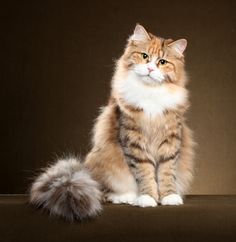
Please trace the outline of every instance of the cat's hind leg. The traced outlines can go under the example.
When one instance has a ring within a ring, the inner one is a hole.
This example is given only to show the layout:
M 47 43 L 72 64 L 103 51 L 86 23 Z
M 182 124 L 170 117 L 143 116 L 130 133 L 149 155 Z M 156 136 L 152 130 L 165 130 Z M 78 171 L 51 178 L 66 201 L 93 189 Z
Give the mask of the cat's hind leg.
M 141 194 L 137 184 L 134 177 L 130 172 L 129 170 L 127 171 L 123 170 L 123 172 L 114 174 L 113 175 L 111 179 L 107 179 L 109 180 L 109 184 L 110 190 L 109 192 L 105 194 L 105 201 L 111 202 L 115 204 L 129 204 L 134 206 L 147 207 L 153 207 L 157 206 L 157 203 L 155 199 L 144 191 Z
M 133 205 L 137 198 L 137 194 L 134 192 L 129 192 L 121 194 L 111 193 L 107 194 L 106 199 L 106 200 L 115 204 L 128 204 Z
M 107 201 L 111 202 L 115 204 L 129 204 L 134 206 L 145 207 L 153 207 L 157 206 L 157 203 L 154 198 L 147 194 L 138 195 L 135 193 L 130 192 L 130 193 L 119 194 L 111 193 L 107 195 Z

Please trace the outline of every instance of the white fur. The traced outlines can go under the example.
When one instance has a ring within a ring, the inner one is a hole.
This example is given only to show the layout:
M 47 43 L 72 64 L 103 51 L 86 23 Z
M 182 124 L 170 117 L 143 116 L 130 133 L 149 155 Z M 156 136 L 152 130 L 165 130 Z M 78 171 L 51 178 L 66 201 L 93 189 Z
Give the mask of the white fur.
M 145 85 L 140 77 L 134 72 L 130 72 L 128 75 L 126 80 L 123 80 L 116 83 L 116 88 L 121 96 L 128 103 L 132 105 L 142 108 L 144 112 L 150 115 L 162 114 L 166 109 L 174 108 L 178 105 L 182 104 L 186 101 L 187 95 L 186 89 L 179 87 L 174 91 L 170 89 L 164 85 L 159 85 L 151 86 Z M 146 76 L 147 79 L 151 77 Z
M 183 204 L 183 201 L 180 195 L 176 194 L 171 194 L 166 196 L 161 200 L 161 204 L 164 205 L 179 205 Z
M 120 194 L 116 194 L 112 193 L 108 195 L 107 200 L 115 204 L 132 204 L 130 205 L 134 204 L 135 201 L 137 197 L 136 193 L 135 193 L 129 192 L 131 193 Z
M 142 194 L 144 195 L 140 195 L 134 202 L 133 205 L 143 207 L 156 207 L 157 205 L 157 203 L 154 198 L 147 194 Z
M 107 196 L 107 200 L 115 204 L 128 204 L 141 207 L 153 207 L 157 206 L 157 203 L 154 198 L 147 194 L 144 194 L 139 196 L 138 197 L 136 193 L 130 192 L 131 193 L 118 194 L 112 193 Z

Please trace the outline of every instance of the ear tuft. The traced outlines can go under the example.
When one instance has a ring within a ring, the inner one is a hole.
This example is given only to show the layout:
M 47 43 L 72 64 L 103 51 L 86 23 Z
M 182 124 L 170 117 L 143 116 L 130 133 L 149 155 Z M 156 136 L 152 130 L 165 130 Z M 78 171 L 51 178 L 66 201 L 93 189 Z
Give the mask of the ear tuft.
M 180 54 L 182 55 L 185 50 L 187 46 L 187 40 L 185 39 L 180 39 L 176 41 L 175 41 L 168 45 L 168 46 L 172 48 Z
M 145 41 L 150 40 L 150 36 L 149 35 L 143 26 L 139 24 L 137 24 L 134 30 L 134 32 L 130 39 L 130 40 L 139 41 Z

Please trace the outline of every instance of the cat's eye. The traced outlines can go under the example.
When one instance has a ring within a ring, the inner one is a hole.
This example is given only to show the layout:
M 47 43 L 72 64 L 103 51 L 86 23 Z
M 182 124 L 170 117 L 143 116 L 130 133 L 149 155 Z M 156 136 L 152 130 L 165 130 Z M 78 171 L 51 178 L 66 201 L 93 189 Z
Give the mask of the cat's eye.
M 159 62 L 162 66 L 163 65 L 167 63 L 167 61 L 163 59 L 160 59 Z
M 143 59 L 147 59 L 148 57 L 149 56 L 145 53 L 141 53 L 141 55 Z

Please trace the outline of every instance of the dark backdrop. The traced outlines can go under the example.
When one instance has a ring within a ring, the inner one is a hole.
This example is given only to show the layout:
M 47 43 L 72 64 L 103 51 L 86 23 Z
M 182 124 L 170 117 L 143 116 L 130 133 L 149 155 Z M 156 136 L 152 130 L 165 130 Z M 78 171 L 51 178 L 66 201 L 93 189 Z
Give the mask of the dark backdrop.
M 30 179 L 40 167 L 43 167 L 57 155 L 66 152 L 73 152 L 85 155 L 89 148 L 90 130 L 97 115 L 99 107 L 105 104 L 109 95 L 110 81 L 114 66 L 114 60 L 121 55 L 127 38 L 132 32 L 136 22 L 143 24 L 149 31 L 163 37 L 186 38 L 189 42 L 186 54 L 187 68 L 191 81 L 189 85 L 192 106 L 188 116 L 189 124 L 194 131 L 198 145 L 196 161 L 197 171 L 192 193 L 197 194 L 231 194 L 236 192 L 236 153 L 235 142 L 236 138 L 235 121 L 236 89 L 235 56 L 236 50 L 235 17 L 236 1 L 163 1 L 155 0 L 137 1 L 18 1 L 1 2 L 1 41 L 1 97 L 1 148 L 0 193 L 21 193 L 26 191 L 30 183 Z

